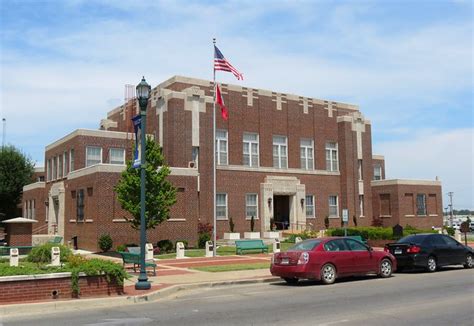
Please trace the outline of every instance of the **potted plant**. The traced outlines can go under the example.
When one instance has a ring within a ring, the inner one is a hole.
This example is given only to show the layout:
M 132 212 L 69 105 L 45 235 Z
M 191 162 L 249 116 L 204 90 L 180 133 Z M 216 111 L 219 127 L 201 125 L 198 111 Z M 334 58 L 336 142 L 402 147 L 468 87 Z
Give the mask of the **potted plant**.
M 327 214 L 324 220 L 325 228 L 328 229 L 330 224 L 329 217 Z
M 235 225 L 231 216 L 229 219 L 229 227 L 230 233 L 224 233 L 224 239 L 227 240 L 239 240 L 240 238 L 240 233 L 236 232 L 234 232 Z
M 250 223 L 250 232 L 244 232 L 244 238 L 247 239 L 260 239 L 260 232 L 254 232 L 255 224 L 255 220 L 254 216 L 251 216 Z
M 270 218 L 270 230 L 266 232 L 264 232 L 264 238 L 275 239 L 281 238 L 280 237 L 280 232 L 276 231 L 276 226 L 273 218 Z

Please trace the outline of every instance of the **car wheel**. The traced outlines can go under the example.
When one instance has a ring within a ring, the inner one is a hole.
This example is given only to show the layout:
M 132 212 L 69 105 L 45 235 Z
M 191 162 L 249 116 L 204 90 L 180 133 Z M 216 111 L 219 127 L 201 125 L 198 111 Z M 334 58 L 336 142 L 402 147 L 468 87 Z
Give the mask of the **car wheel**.
M 435 257 L 431 256 L 429 256 L 427 262 L 427 267 L 426 267 L 428 272 L 435 272 L 437 268 L 437 263 Z
M 297 278 L 283 278 L 287 284 L 294 284 L 298 283 L 299 279 Z
M 466 261 L 464 265 L 464 267 L 469 269 L 472 268 L 473 268 L 474 264 L 473 260 L 473 256 L 471 254 L 467 254 L 466 257 Z
M 387 278 L 391 276 L 392 274 L 392 264 L 390 260 L 388 259 L 384 259 L 381 261 L 380 268 L 380 272 L 379 276 L 383 278 Z
M 322 267 L 321 272 L 321 281 L 325 284 L 331 284 L 335 282 L 336 278 L 336 268 L 331 264 L 326 264 Z

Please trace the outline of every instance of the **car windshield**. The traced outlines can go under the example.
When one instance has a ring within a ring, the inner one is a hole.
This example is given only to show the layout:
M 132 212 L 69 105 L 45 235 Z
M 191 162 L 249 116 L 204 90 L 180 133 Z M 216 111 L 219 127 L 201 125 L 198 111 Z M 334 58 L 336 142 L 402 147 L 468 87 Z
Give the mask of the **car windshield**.
M 405 237 L 404 237 L 397 241 L 397 243 L 409 243 L 407 244 L 413 243 L 411 244 L 421 245 L 427 236 L 428 235 L 410 235 Z
M 315 247 L 321 243 L 321 240 L 317 239 L 312 239 L 310 240 L 306 240 L 298 243 L 288 249 L 288 251 L 310 251 L 314 249 Z

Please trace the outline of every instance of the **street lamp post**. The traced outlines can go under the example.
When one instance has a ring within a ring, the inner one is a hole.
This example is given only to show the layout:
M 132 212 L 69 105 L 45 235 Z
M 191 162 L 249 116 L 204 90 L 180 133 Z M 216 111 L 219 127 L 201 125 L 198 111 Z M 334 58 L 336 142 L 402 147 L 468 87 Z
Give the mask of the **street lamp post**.
M 151 284 L 148 280 L 145 267 L 146 226 L 145 213 L 145 181 L 146 155 L 146 111 L 151 89 L 150 85 L 146 82 L 144 76 L 136 88 L 140 109 L 141 123 L 140 129 L 141 139 L 141 147 L 140 170 L 141 173 L 140 178 L 141 185 L 140 186 L 141 193 L 140 194 L 140 204 L 141 208 L 140 221 L 140 272 L 137 283 L 135 284 L 135 288 L 139 290 L 146 290 L 151 288 Z

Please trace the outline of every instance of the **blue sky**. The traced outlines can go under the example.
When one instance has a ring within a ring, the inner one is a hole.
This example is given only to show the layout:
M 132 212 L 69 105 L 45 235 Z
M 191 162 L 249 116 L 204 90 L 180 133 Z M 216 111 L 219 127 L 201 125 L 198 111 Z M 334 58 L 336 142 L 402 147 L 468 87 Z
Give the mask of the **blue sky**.
M 137 84 L 143 74 L 153 86 L 175 74 L 207 79 L 212 79 L 212 38 L 216 37 L 219 46 L 227 58 L 244 73 L 245 80 L 239 83 L 229 74 L 218 74 L 221 81 L 317 98 L 329 99 L 357 104 L 364 115 L 372 121 L 374 153 L 386 155 L 387 178 L 412 178 L 434 180 L 437 175 L 443 183 L 443 192 L 454 191 L 454 207 L 474 209 L 473 150 L 474 136 L 473 113 L 473 1 L 412 1 L 214 1 L 26 0 L 20 1 L 0 0 L 1 49 L 0 56 L 0 116 L 7 119 L 6 142 L 20 148 L 42 167 L 45 146 L 77 128 L 96 128 L 107 112 L 123 101 L 124 84 Z

